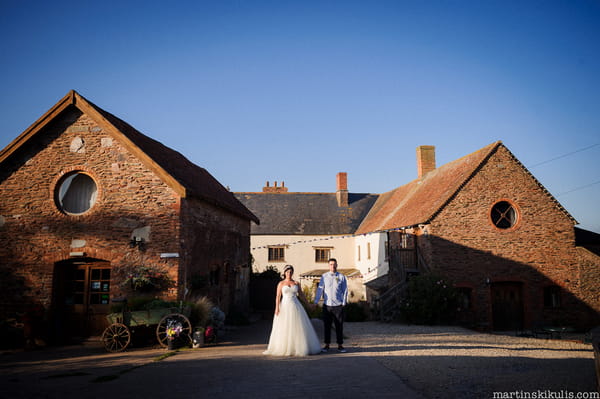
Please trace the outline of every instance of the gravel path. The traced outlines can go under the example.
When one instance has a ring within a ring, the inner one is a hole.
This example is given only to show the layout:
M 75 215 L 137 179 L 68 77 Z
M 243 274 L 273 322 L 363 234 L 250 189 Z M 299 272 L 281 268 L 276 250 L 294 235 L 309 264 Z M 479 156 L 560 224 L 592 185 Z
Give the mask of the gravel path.
M 562 392 L 595 392 L 596 380 L 592 345 L 566 340 L 539 339 L 480 333 L 458 327 L 414 326 L 373 322 L 359 323 L 345 323 L 345 334 L 348 338 L 346 344 L 351 350 L 372 357 L 399 376 L 410 387 L 429 398 L 492 398 L 494 392 Z

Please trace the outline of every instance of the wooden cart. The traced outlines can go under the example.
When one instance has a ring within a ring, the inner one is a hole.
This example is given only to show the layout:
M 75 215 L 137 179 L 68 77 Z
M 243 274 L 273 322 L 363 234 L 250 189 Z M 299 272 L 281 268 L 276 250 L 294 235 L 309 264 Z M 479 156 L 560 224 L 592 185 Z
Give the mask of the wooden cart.
M 185 345 L 190 344 L 192 331 L 191 324 L 185 313 L 189 316 L 189 311 L 184 311 L 180 308 L 175 307 L 169 308 L 161 308 L 133 311 L 128 310 L 126 300 L 123 300 L 123 312 L 108 314 L 106 317 L 110 324 L 105 330 L 102 335 L 102 340 L 107 351 L 112 352 L 119 352 L 125 350 L 131 342 L 131 337 L 136 327 L 147 327 L 151 328 L 156 326 L 156 335 L 158 343 L 165 348 L 168 346 L 168 336 L 167 332 L 169 328 L 180 330 L 177 339 Z

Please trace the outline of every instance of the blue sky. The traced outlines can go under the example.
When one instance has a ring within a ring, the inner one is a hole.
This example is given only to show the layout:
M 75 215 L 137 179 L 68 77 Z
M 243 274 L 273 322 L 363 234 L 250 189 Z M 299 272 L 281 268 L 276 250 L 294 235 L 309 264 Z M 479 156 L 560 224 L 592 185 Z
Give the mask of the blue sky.
M 384 193 L 416 178 L 415 149 L 418 145 L 435 145 L 438 166 L 456 159 L 500 139 L 580 223 L 581 227 L 600 232 L 600 72 L 600 0 L 498 1 L 178 1 L 115 1 L 89 2 L 0 0 L 0 149 L 9 143 L 71 89 L 199 164 L 233 191 L 260 191 L 267 181 L 284 181 L 291 191 L 334 192 L 336 172 L 347 171 L 350 192 Z

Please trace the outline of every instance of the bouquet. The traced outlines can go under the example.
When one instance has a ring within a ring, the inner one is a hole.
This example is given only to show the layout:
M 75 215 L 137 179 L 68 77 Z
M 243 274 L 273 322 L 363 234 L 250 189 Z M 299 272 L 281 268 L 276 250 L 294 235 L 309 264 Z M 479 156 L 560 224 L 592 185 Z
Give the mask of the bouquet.
M 169 322 L 168 321 L 167 326 L 166 334 L 169 340 L 173 340 L 179 337 L 180 333 L 184 330 L 183 329 L 182 325 L 178 322 Z

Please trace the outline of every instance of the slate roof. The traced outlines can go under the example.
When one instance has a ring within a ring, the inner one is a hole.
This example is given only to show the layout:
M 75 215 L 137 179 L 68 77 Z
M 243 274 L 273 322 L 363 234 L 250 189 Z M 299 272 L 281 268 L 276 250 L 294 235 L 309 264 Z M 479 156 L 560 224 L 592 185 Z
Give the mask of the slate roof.
M 180 153 L 141 133 L 126 122 L 97 106 L 72 90 L 31 126 L 0 152 L 0 164 L 35 135 L 43 131 L 43 127 L 71 107 L 75 107 L 93 119 L 142 160 L 147 166 L 155 171 L 183 197 L 189 196 L 198 198 L 214 205 L 228 210 L 249 220 L 259 223 L 259 219 L 241 203 L 207 171 L 191 162 Z
M 580 246 L 585 248 L 597 255 L 600 256 L 600 234 L 577 227 L 575 227 L 575 238 L 576 246 Z
M 386 193 L 380 195 L 377 201 L 365 219 L 355 233 L 359 234 L 429 223 L 456 195 L 460 190 L 501 146 L 505 148 L 516 162 L 522 167 L 524 172 L 529 174 L 565 214 L 576 224 L 575 220 L 552 196 L 501 142 L 497 141 L 475 152 L 437 168 L 420 178 Z
M 349 207 L 339 207 L 335 193 L 273 193 L 251 192 L 239 192 L 234 195 L 261 220 L 261 225 L 252 225 L 250 234 L 257 235 L 328 235 L 353 234 L 377 199 L 377 194 L 365 194 L 349 193 Z

